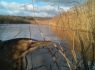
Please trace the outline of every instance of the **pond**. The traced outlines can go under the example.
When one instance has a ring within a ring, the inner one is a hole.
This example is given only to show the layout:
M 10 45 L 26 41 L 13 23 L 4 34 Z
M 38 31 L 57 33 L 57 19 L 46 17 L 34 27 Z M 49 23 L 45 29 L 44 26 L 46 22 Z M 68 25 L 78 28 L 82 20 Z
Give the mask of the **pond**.
M 15 38 L 30 38 L 30 37 L 34 39 L 40 40 L 44 40 L 45 37 L 45 40 L 50 40 L 55 41 L 59 39 L 53 34 L 53 33 L 49 27 L 48 25 L 43 25 L 29 24 L 0 24 L 0 40 L 7 40 Z M 41 34 L 41 33 L 43 33 L 43 38 Z

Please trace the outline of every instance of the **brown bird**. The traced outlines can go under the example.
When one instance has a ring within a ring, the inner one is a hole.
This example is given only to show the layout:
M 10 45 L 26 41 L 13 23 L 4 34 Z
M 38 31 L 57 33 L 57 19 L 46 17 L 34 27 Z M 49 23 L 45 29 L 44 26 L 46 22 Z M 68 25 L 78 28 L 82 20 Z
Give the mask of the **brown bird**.
M 38 41 L 33 39 L 27 38 L 18 38 L 14 39 L 3 41 L 0 40 L 0 70 L 20 70 L 22 69 L 16 67 L 20 67 L 15 65 L 18 63 L 19 66 L 19 61 L 19 60 L 28 53 L 33 51 L 42 46 L 46 46 L 50 44 L 52 42 L 48 41 L 44 42 L 46 41 Z

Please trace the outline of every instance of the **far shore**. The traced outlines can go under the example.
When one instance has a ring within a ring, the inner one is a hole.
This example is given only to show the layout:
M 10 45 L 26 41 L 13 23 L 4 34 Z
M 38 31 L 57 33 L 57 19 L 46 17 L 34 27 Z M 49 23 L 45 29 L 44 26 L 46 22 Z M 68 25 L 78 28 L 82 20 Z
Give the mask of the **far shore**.
M 0 24 L 49 24 L 49 20 L 52 18 L 41 17 L 37 17 L 23 16 L 4 16 L 0 15 Z

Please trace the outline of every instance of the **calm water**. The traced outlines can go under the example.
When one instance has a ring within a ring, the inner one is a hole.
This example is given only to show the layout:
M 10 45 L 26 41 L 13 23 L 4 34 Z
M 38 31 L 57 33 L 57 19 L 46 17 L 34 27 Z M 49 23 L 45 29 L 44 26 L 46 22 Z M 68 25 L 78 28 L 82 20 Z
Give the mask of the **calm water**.
M 32 24 L 31 25 L 29 24 L 0 24 L 0 40 L 6 40 L 16 38 L 30 38 L 30 37 L 34 39 L 42 40 L 45 39 L 41 36 L 41 32 L 42 32 L 46 40 L 53 40 L 54 41 L 59 39 L 54 35 L 49 27 L 50 26 L 44 25 L 38 25 L 40 26 Z M 29 28 L 30 27 L 31 34 L 30 35 Z
M 33 25 L 25 24 L 0 24 L 0 40 L 6 40 L 16 38 L 24 38 L 22 37 L 26 38 L 30 38 L 30 33 L 29 31 L 31 31 L 31 37 L 34 39 L 43 40 L 43 38 L 40 33 L 42 32 L 46 40 L 58 41 L 58 38 L 54 35 L 49 27 L 50 26 L 44 25 L 40 25 L 40 26 L 32 24 Z M 40 49 L 36 51 L 35 49 L 35 52 L 32 52 L 32 51 L 25 56 L 23 57 L 22 62 L 23 60 L 23 65 L 25 70 L 48 70 L 46 69 L 51 70 L 51 69 L 54 70 L 58 70 L 58 69 L 55 63 L 53 62 L 52 57 L 50 54 L 48 49 L 46 48 L 42 48 L 44 47 L 40 48 Z M 55 49 L 53 50 L 52 51 L 53 55 L 55 52 L 56 51 L 58 50 Z M 64 61 L 63 59 L 61 60 L 59 60 L 60 64 L 64 64 L 60 62 Z M 29 27 L 31 27 L 30 30 L 29 29 Z M 61 57 L 59 58 L 61 59 Z M 60 67 L 62 67 L 61 65 Z

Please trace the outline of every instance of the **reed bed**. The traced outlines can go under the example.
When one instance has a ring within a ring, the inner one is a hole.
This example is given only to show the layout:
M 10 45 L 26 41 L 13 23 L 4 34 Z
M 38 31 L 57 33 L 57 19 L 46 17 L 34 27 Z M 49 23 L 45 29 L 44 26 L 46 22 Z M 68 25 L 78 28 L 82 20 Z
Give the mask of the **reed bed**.
M 95 1 L 93 0 L 87 0 L 85 4 L 80 5 L 80 4 L 74 7 L 72 7 L 69 11 L 65 12 L 61 12 L 58 16 L 53 17 L 50 23 L 51 28 L 54 33 L 62 40 L 64 41 L 62 42 L 66 41 L 69 46 L 70 52 L 71 50 L 72 56 L 73 56 L 75 61 L 76 61 L 75 66 L 77 67 L 79 65 L 76 65 L 76 64 L 81 62 L 82 60 L 82 64 L 83 64 L 81 67 L 83 66 L 84 68 L 86 70 L 93 70 L 93 68 L 95 61 L 95 37 L 94 33 L 95 35 L 94 29 L 95 31 Z M 81 60 L 80 62 L 78 59 L 78 54 L 80 54 L 81 58 Z M 72 67 L 71 70 L 73 70 Z

